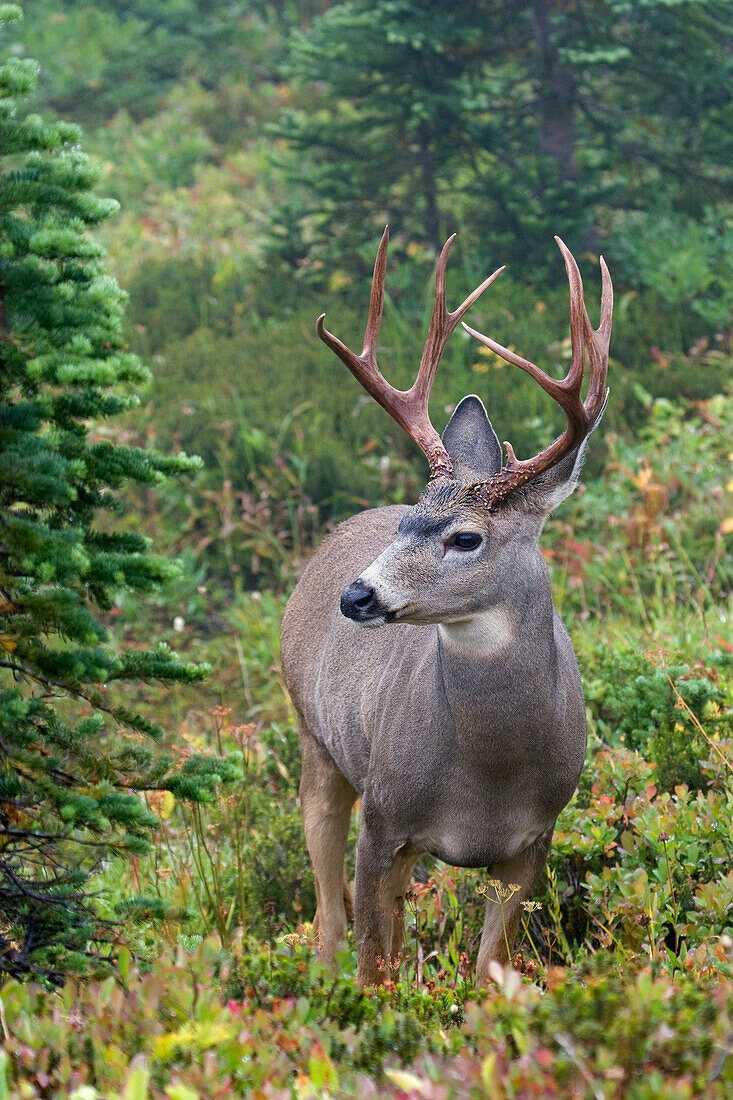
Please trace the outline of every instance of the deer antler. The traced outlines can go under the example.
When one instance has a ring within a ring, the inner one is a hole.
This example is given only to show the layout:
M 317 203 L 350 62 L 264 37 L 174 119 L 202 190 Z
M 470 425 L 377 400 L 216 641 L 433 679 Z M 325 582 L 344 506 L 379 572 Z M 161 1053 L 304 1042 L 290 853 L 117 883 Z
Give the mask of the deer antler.
M 561 380 L 553 379 L 534 364 L 463 323 L 466 331 L 505 360 L 527 372 L 565 411 L 568 423 L 564 433 L 535 457 L 521 461 L 516 458 L 512 444 L 505 440 L 508 464 L 485 484 L 490 504 L 498 503 L 514 490 L 554 466 L 579 446 L 594 428 L 603 411 L 608 394 L 606 383 L 613 305 L 613 287 L 606 263 L 601 256 L 602 291 L 600 324 L 597 330 L 592 328 L 585 305 L 582 280 L 576 261 L 563 241 L 555 236 L 564 259 L 569 284 L 571 344 L 572 350 L 571 363 L 567 376 Z M 585 403 L 580 399 L 586 350 L 590 364 L 590 383 Z
M 361 355 L 356 355 L 324 327 L 325 313 L 317 319 L 316 328 L 318 335 L 345 364 L 361 384 L 419 446 L 428 459 L 432 479 L 454 476 L 452 462 L 429 418 L 429 399 L 437 368 L 449 336 L 470 307 L 504 269 L 500 268 L 488 278 L 452 313 L 447 310 L 445 302 L 445 279 L 448 256 L 455 235 L 450 237 L 443 248 L 437 264 L 433 310 L 425 346 L 415 382 L 408 391 L 398 390 L 387 383 L 377 366 L 376 347 L 383 310 L 389 228 L 385 227 L 374 266 L 368 318 Z

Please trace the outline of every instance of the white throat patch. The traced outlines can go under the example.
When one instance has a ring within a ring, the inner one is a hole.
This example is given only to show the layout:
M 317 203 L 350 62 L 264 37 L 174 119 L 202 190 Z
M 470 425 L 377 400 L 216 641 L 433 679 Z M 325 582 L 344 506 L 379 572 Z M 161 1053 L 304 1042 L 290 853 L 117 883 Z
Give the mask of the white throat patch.
M 438 630 L 442 641 L 451 651 L 461 651 L 467 654 L 494 656 L 500 654 L 512 644 L 515 638 L 514 624 L 510 613 L 504 607 L 495 607 L 477 613 L 465 619 L 451 623 L 441 623 Z

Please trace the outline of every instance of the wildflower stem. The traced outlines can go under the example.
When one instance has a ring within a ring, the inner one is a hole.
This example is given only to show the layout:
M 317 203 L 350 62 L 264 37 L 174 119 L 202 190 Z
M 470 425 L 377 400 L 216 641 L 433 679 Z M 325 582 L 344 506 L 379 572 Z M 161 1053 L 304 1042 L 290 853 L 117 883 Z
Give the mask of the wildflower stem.
M 521 903 L 524 913 L 521 919 L 524 936 L 521 942 L 523 945 L 525 938 L 529 943 L 533 954 L 538 965 L 542 967 L 542 962 L 538 950 L 530 933 L 529 929 L 528 918 L 533 912 L 542 908 L 541 903 L 534 901 L 525 901 Z
M 678 924 L 678 908 L 677 904 L 668 852 L 668 841 L 664 834 L 660 834 L 660 839 L 663 844 L 668 879 L 673 907 L 674 921 L 674 930 L 675 954 L 677 954 L 679 947 Z
M 500 912 L 506 950 L 507 956 L 507 962 L 510 963 L 511 955 L 508 938 L 504 910 L 504 899 L 500 896 L 499 898 Z

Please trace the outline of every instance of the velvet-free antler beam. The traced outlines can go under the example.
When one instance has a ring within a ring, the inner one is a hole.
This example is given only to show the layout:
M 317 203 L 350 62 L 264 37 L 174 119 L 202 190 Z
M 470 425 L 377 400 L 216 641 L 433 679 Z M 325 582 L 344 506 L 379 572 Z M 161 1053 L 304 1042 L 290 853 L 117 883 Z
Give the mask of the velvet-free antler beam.
M 426 342 L 415 382 L 408 391 L 397 390 L 385 380 L 377 365 L 376 346 L 383 310 L 389 228 L 385 227 L 374 266 L 369 312 L 361 355 L 357 355 L 324 327 L 324 313 L 317 320 L 316 329 L 319 336 L 345 364 L 361 384 L 418 445 L 427 457 L 433 479 L 453 476 L 453 466 L 438 433 L 431 423 L 429 415 L 429 399 L 438 365 L 449 337 L 467 311 L 498 276 L 503 268 L 498 269 L 473 291 L 455 311 L 448 312 L 445 300 L 446 266 L 454 235 L 445 243 L 438 261 L 436 271 L 434 304 Z

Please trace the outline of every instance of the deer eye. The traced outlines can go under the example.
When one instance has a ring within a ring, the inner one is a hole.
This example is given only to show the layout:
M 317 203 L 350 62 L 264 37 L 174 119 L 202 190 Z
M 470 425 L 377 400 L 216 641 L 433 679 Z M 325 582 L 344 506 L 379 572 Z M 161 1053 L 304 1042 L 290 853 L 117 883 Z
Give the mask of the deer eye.
M 482 540 L 480 535 L 472 532 L 463 532 L 455 535 L 451 541 L 451 545 L 460 550 L 466 551 L 475 549 L 479 546 Z

